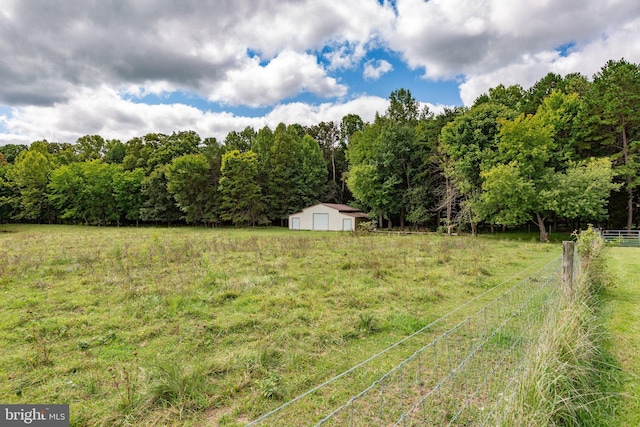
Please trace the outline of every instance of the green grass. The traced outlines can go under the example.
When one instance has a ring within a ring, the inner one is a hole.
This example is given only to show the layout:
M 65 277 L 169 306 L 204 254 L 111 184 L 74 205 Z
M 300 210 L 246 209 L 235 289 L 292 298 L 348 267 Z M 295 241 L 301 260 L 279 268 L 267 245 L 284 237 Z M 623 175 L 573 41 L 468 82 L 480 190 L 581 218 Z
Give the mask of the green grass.
M 616 411 L 620 403 L 621 371 L 613 350 L 614 343 L 605 323 L 609 314 L 602 297 L 611 291 L 611 283 L 606 268 L 606 259 L 602 255 L 604 241 L 592 229 L 582 233 L 577 243 L 581 269 L 570 295 L 562 294 L 557 303 L 549 313 L 536 344 L 530 350 L 522 373 L 512 393 L 508 394 L 495 425 L 508 426 L 598 426 L 621 425 L 615 421 Z
M 507 241 L 509 235 L 473 238 L 427 235 L 359 235 L 348 233 L 297 232 L 280 229 L 121 228 L 59 226 L 0 225 L 0 378 L 0 400 L 4 403 L 71 403 L 71 425 L 242 425 L 389 346 L 535 262 L 561 253 L 557 245 L 535 243 L 537 236 L 525 235 Z M 314 419 L 331 405 L 340 405 L 372 380 L 365 376 L 353 385 L 320 396 L 296 411 Z M 408 346 L 396 358 L 380 362 L 373 371 L 383 372 L 415 350 Z M 310 418 L 296 418 L 302 425 Z
M 610 288 L 606 300 L 608 316 L 608 327 L 613 336 L 613 351 L 622 367 L 625 377 L 622 390 L 624 398 L 618 407 L 618 416 L 614 425 L 631 427 L 640 425 L 640 279 L 640 248 L 615 248 L 607 248 L 608 272 L 613 278 L 614 287 Z

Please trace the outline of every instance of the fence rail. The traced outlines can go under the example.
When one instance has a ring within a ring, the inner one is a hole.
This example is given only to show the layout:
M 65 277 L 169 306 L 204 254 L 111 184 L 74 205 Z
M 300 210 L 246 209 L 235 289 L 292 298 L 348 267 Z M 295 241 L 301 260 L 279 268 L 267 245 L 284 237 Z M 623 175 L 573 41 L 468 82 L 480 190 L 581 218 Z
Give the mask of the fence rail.
M 359 426 L 410 426 L 493 425 L 499 418 L 499 408 L 503 403 L 506 388 L 515 381 L 529 346 L 535 342 L 548 313 L 554 311 L 560 299 L 562 261 L 560 256 L 542 266 L 536 267 L 523 278 L 503 283 L 473 299 L 480 304 L 467 304 L 463 316 L 448 316 L 449 324 L 441 318 L 406 339 L 424 342 L 414 347 L 415 351 L 381 374 L 358 394 L 336 403 L 328 390 L 320 400 L 326 403 L 333 403 L 334 409 L 317 410 L 312 418 L 303 419 L 294 407 L 301 400 L 315 394 L 322 395 L 322 389 L 333 386 L 335 381 L 349 381 L 348 377 L 367 376 L 368 363 L 380 355 L 375 356 L 250 423 L 248 425 L 274 425 Z M 404 340 L 391 347 L 405 344 Z
M 613 244 L 617 244 L 620 246 L 640 246 L 640 230 L 601 230 L 601 234 L 607 243 Z

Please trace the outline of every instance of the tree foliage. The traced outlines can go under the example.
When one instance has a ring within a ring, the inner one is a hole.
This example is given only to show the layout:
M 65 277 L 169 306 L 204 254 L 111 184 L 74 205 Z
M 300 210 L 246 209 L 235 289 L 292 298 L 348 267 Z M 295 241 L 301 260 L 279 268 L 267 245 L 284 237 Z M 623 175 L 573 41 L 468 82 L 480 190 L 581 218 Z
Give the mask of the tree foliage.
M 233 150 L 223 154 L 219 189 L 221 196 L 220 212 L 222 220 L 230 221 L 235 225 L 249 225 L 253 226 L 266 223 L 266 207 L 261 198 L 262 192 L 257 180 L 258 176 L 258 164 L 256 154 L 251 150 L 243 152 Z
M 477 99 L 473 106 L 446 109 L 436 115 L 420 104 L 406 88 L 391 92 L 388 107 L 368 123 L 356 114 L 346 114 L 340 122 L 323 122 L 307 127 L 297 124 L 230 131 L 220 144 L 216 138 L 204 138 L 192 131 L 145 134 L 124 142 L 105 139 L 100 135 L 84 135 L 74 143 L 39 141 L 26 145 L 8 144 L 0 147 L 0 221 L 63 222 L 90 224 L 172 223 L 254 225 L 267 223 L 284 225 L 289 215 L 317 202 L 351 203 L 369 212 L 372 218 L 387 219 L 387 226 L 439 227 L 470 226 L 473 234 L 483 225 L 519 226 L 529 223 L 537 224 L 543 241 L 549 224 L 591 222 L 618 226 L 639 227 L 637 187 L 640 183 L 640 68 L 623 59 L 607 62 L 591 80 L 579 74 L 548 74 L 527 89 L 499 84 Z

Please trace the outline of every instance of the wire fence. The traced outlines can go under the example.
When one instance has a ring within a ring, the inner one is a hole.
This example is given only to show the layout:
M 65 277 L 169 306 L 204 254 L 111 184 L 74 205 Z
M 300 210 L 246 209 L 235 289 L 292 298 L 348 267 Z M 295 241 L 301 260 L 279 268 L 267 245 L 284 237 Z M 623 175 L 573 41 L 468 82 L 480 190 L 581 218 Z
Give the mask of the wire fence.
M 430 426 L 495 425 L 508 388 L 516 381 L 527 350 L 539 334 L 547 314 L 557 307 L 561 290 L 561 257 L 541 265 L 533 266 L 519 275 L 487 291 L 408 337 L 358 365 L 279 407 L 248 424 L 264 426 L 297 425 L 335 426 Z M 349 383 L 352 391 L 368 379 L 368 385 L 357 394 L 336 403 L 336 382 L 341 381 Z M 380 375 L 381 364 L 376 362 L 390 353 L 402 353 L 399 347 L 404 347 L 404 353 L 409 354 Z M 304 405 L 302 411 L 310 412 L 301 417 L 296 407 L 304 399 L 315 399 L 320 402 L 316 411 L 309 410 L 313 405 Z

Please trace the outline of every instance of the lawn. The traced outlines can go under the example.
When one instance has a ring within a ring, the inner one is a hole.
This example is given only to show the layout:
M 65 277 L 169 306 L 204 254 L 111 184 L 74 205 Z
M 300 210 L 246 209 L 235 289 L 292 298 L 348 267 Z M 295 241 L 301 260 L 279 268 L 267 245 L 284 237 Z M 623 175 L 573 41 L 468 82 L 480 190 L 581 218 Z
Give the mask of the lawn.
M 606 311 L 609 331 L 612 335 L 613 351 L 623 370 L 625 380 L 622 387 L 623 398 L 618 407 L 618 419 L 616 425 L 634 427 L 640 425 L 640 282 L 640 249 L 628 247 L 607 249 L 608 264 L 613 286 L 606 292 Z
M 361 235 L 350 233 L 294 232 L 283 229 L 128 228 L 16 225 L 1 225 L 0 230 L 0 344 L 0 403 L 71 403 L 71 425 L 241 425 L 347 369 L 419 329 L 478 294 L 529 267 L 532 263 L 560 254 L 559 244 L 536 244 L 537 235 L 466 237 L 431 235 Z M 332 393 L 327 403 L 340 404 L 371 379 L 362 377 L 360 383 Z M 397 363 L 413 350 L 408 348 L 380 365 L 381 370 Z M 327 408 L 308 406 L 299 411 L 315 418 Z M 311 420 L 297 417 L 296 422 L 303 426 Z

